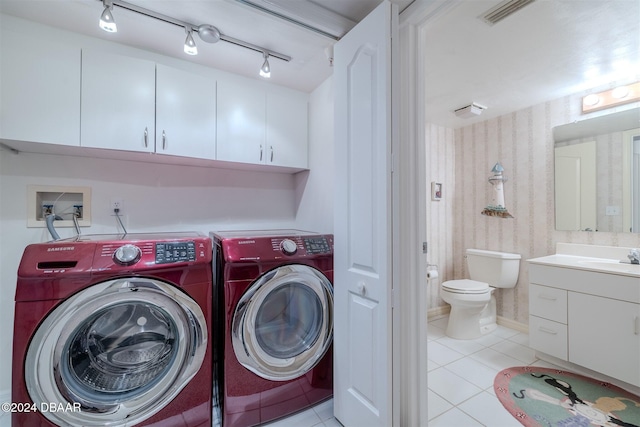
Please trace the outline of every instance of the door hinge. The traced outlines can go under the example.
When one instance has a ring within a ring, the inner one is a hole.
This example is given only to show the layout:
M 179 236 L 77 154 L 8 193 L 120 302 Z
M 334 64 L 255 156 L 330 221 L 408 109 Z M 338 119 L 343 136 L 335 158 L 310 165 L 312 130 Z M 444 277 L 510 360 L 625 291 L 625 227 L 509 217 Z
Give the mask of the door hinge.
M 423 254 L 427 254 L 428 250 L 428 244 L 427 242 L 423 242 L 422 245 L 422 252 Z

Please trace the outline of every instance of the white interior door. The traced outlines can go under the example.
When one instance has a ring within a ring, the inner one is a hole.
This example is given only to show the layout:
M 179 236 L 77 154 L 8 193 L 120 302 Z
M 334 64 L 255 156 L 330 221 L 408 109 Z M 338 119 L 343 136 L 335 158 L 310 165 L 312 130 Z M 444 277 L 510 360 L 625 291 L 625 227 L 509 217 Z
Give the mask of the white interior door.
M 391 144 L 391 37 L 397 26 L 397 8 L 385 1 L 336 44 L 334 49 L 336 189 L 334 235 L 334 293 L 335 297 L 334 350 L 334 409 L 336 418 L 345 426 L 392 426 L 392 318 L 391 295 L 392 291 Z
M 596 187 L 596 141 L 590 141 L 562 147 L 555 148 L 556 204 L 556 230 L 597 230 Z

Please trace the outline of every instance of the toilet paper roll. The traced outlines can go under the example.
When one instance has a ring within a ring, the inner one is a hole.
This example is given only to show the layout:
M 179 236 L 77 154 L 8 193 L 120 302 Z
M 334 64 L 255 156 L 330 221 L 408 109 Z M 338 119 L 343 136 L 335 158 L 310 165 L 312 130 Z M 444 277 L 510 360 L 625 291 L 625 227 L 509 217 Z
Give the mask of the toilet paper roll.
M 427 278 L 430 280 L 438 278 L 439 275 L 437 270 L 428 270 L 427 273 Z

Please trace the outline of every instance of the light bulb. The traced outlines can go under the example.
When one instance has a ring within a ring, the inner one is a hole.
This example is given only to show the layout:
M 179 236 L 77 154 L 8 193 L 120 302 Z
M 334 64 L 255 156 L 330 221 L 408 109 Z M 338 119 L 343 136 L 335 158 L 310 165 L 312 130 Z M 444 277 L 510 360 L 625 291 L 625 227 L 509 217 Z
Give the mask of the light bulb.
M 612 93 L 612 97 L 617 98 L 615 99 L 620 99 L 624 98 L 629 95 L 629 88 L 626 86 L 621 86 L 614 89 L 613 89 Z
M 263 55 L 265 59 L 265 60 L 261 68 L 259 73 L 262 77 L 266 78 L 270 78 L 270 66 L 268 60 L 268 54 L 264 53 Z
M 111 12 L 112 5 L 105 1 L 103 3 L 105 7 L 101 15 L 99 23 L 100 28 L 105 31 L 113 33 L 117 32 L 117 26 Z
M 187 30 L 187 37 L 184 44 L 184 51 L 186 54 L 193 55 L 197 55 L 198 53 L 197 47 L 193 38 L 192 34 L 192 30 Z
M 585 105 L 592 106 L 593 106 L 597 105 L 600 101 L 600 100 L 599 96 L 595 94 L 592 94 L 585 97 L 584 100 Z

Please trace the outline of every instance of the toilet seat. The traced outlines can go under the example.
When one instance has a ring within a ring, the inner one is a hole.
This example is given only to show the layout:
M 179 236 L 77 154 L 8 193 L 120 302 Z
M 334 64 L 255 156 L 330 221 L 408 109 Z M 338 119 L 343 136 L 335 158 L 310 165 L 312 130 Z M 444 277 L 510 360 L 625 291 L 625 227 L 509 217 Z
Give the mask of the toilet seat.
M 463 279 L 459 280 L 453 280 L 442 283 L 442 288 L 446 291 L 451 293 L 466 294 L 484 294 L 490 292 L 490 287 L 488 283 L 467 279 Z

